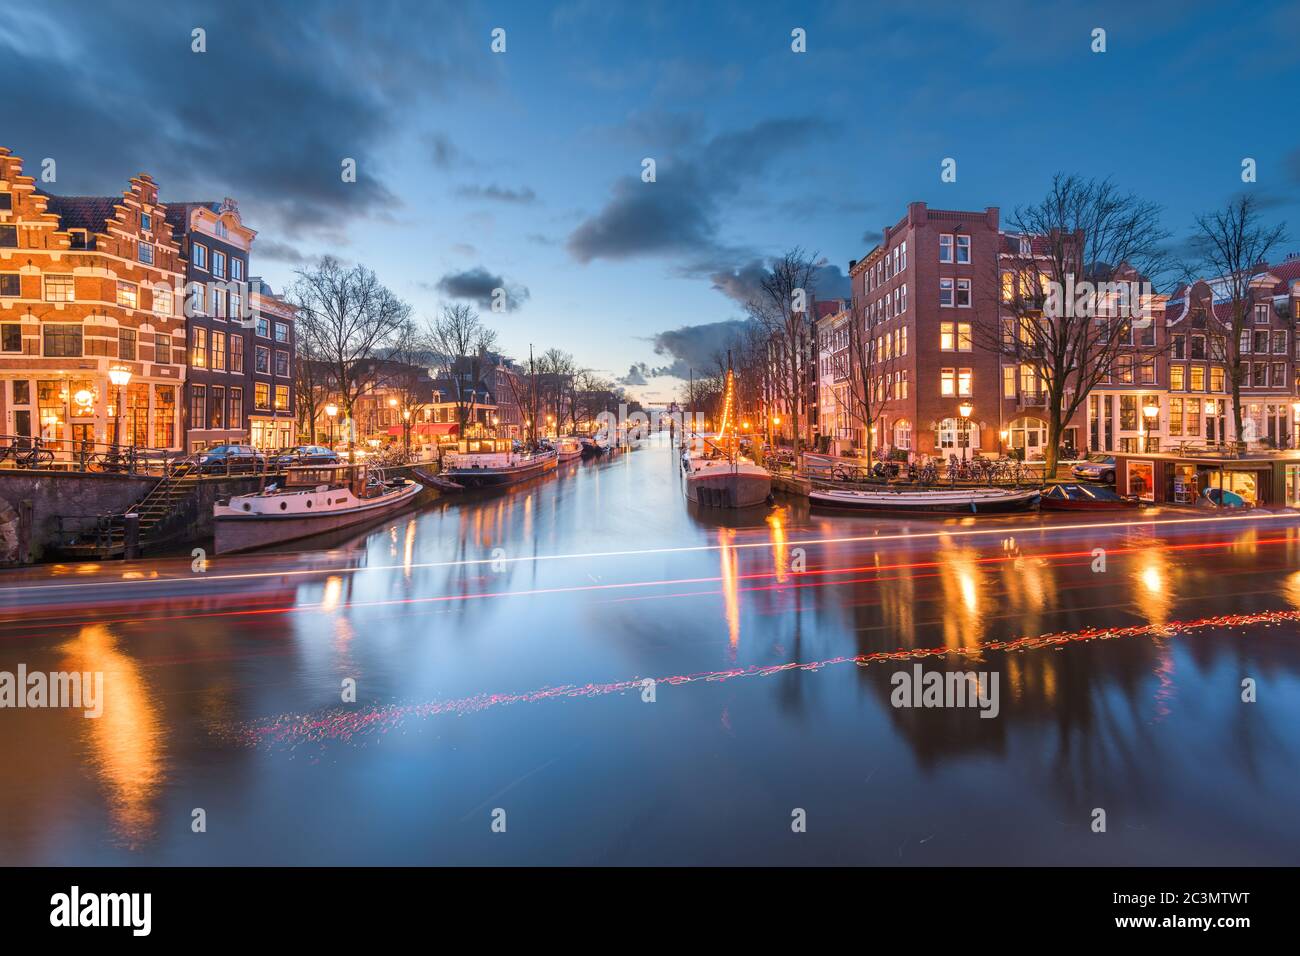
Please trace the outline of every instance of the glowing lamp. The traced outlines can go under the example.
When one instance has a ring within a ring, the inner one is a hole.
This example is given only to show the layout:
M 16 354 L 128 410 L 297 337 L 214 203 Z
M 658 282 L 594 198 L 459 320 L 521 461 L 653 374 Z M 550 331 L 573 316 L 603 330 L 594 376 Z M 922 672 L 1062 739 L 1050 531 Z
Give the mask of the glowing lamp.
M 963 402 L 958 407 L 959 414 L 963 418 L 970 418 L 974 409 L 970 402 Z
M 334 418 L 338 413 L 339 410 L 337 405 L 330 403 L 325 406 L 325 412 L 330 418 Z
M 1156 418 L 1159 414 L 1159 406 L 1153 401 L 1147 404 L 1144 408 L 1145 415 L 1149 418 Z
M 108 374 L 111 383 L 116 387 L 120 388 L 126 386 L 132 377 L 132 373 L 130 369 L 120 366 L 116 366 L 109 369 Z

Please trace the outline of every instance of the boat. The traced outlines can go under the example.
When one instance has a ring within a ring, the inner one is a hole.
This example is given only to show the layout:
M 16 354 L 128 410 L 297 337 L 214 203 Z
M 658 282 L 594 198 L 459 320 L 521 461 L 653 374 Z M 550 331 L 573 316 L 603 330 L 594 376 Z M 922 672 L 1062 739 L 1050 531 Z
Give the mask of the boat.
M 498 487 L 517 483 L 555 470 L 559 461 L 556 449 L 541 449 L 530 451 L 515 447 L 515 440 L 499 438 L 476 438 L 459 441 L 456 452 L 447 452 L 444 457 L 442 473 L 444 477 L 466 488 Z
M 1041 497 L 1041 489 L 965 488 L 933 489 L 883 489 L 877 490 L 826 489 L 814 488 L 809 495 L 811 505 L 826 508 L 890 512 L 956 514 L 1017 512 L 1028 510 L 1037 505 Z
M 570 461 L 583 456 L 583 444 L 579 438 L 567 436 L 555 439 L 552 443 L 557 453 L 558 461 L 563 462 Z
M 1092 511 L 1121 510 L 1138 506 L 1137 500 L 1120 496 L 1108 486 L 1084 484 L 1055 484 L 1043 491 L 1040 508 L 1046 511 Z
M 706 457 L 702 455 L 692 455 L 683 463 L 686 471 L 685 491 L 688 499 L 707 506 L 737 508 L 751 507 L 765 503 L 771 495 L 771 476 L 765 469 L 742 457 Z
M 280 483 L 273 484 L 256 493 L 233 496 L 214 504 L 215 553 L 219 555 L 275 545 L 374 521 L 414 501 L 423 489 L 421 484 L 402 478 L 387 479 L 382 469 L 359 464 L 290 467 Z
M 593 436 L 581 439 L 580 443 L 581 447 L 580 455 L 585 459 L 600 457 L 606 454 L 610 451 L 610 447 L 607 442 L 603 442 Z
M 728 367 L 723 398 L 722 424 L 714 438 L 699 436 L 702 449 L 698 451 L 687 450 L 683 455 L 682 464 L 685 475 L 685 494 L 688 499 L 704 506 L 731 508 L 753 507 L 767 502 L 771 495 L 771 477 L 768 471 L 739 453 L 739 438 L 735 430 L 735 385 L 733 371 Z
M 418 481 L 430 488 L 445 492 L 458 492 L 464 490 L 464 486 L 448 479 L 423 466 L 414 466 L 412 472 Z

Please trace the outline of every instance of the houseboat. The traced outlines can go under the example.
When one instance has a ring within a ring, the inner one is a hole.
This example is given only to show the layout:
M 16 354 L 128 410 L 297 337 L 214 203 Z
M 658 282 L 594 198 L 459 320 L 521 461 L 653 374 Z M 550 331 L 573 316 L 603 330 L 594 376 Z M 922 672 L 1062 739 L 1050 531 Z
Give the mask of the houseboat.
M 379 519 L 413 502 L 422 490 L 421 484 L 401 478 L 386 479 L 383 470 L 362 464 L 289 467 L 280 483 L 269 485 L 260 492 L 235 496 L 217 502 L 214 506 L 215 553 L 219 555 L 275 545 L 359 525 Z
M 477 488 L 503 486 L 526 480 L 554 471 L 558 463 L 558 454 L 554 448 L 531 451 L 518 447 L 512 438 L 475 438 L 460 440 L 456 451 L 445 453 L 441 474 L 446 478 L 466 488 Z
M 812 507 L 864 511 L 943 514 L 980 514 L 1013 512 L 1030 510 L 1040 502 L 1041 489 L 983 488 L 850 490 L 846 489 L 813 489 L 809 495 Z

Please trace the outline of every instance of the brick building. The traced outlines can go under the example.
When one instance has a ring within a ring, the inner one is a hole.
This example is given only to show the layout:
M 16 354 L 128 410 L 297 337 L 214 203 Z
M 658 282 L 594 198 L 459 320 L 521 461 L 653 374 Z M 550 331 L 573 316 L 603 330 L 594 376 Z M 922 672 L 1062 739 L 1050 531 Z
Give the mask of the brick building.
M 259 277 L 253 277 L 249 282 L 253 319 L 248 337 L 252 358 L 248 375 L 248 393 L 252 401 L 247 410 L 247 423 L 250 444 L 263 449 L 283 449 L 297 444 L 295 380 L 296 376 L 296 309 Z
M 34 178 L 23 174 L 21 159 L 0 146 L 0 402 L 6 435 L 24 439 L 41 437 L 63 456 L 87 443 L 120 443 L 142 447 L 178 449 L 181 439 L 179 400 L 184 377 L 185 325 L 180 304 L 184 266 L 154 180 L 146 174 L 135 176 L 120 197 L 57 197 L 37 188 Z M 130 379 L 121 387 L 110 382 L 109 371 Z

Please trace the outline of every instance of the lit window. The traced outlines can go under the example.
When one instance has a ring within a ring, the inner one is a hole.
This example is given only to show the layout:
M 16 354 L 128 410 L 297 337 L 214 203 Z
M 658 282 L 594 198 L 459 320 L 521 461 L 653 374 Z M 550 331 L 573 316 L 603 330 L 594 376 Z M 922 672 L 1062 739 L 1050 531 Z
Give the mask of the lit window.
M 956 370 L 952 368 L 941 369 L 941 396 L 952 396 L 956 394 Z
M 961 368 L 958 373 L 958 396 L 968 396 L 972 395 L 972 384 L 973 374 L 971 369 L 967 368 Z
M 127 308 L 133 309 L 137 308 L 138 298 L 138 291 L 137 286 L 133 283 L 118 281 L 116 291 L 116 300 L 118 305 Z
M 953 351 L 955 348 L 955 324 L 951 322 L 944 322 L 940 324 L 940 347 L 942 351 Z

